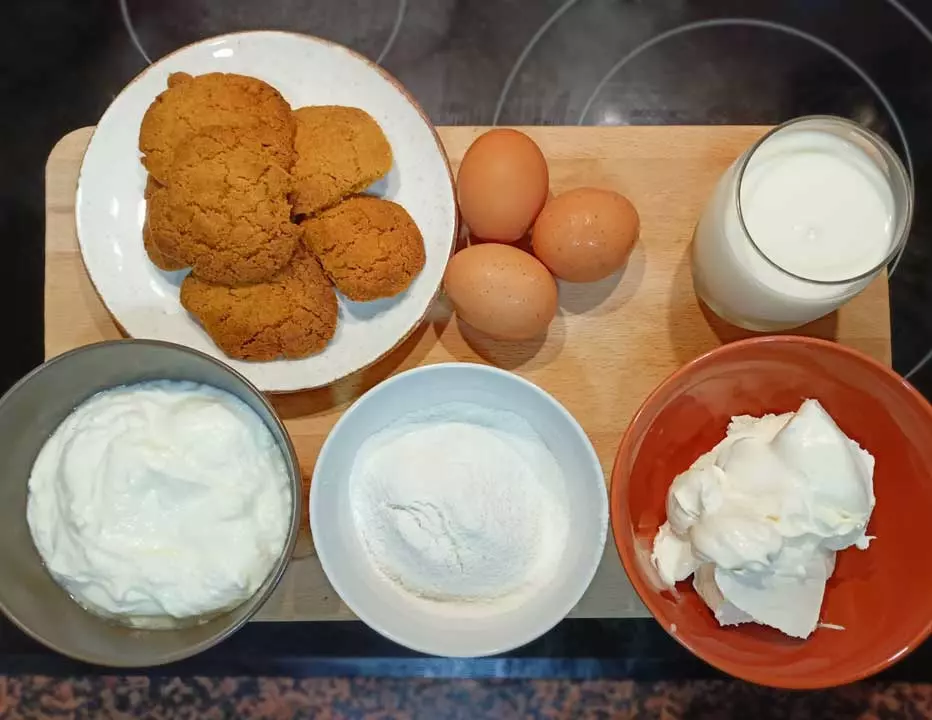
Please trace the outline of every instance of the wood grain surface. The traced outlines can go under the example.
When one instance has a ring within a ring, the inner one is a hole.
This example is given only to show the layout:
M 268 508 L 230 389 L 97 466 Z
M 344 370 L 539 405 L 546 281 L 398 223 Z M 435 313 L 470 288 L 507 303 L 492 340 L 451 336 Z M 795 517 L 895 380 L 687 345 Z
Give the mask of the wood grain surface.
M 641 239 L 623 273 L 597 283 L 560 286 L 560 310 L 545 339 L 519 343 L 488 340 L 457 321 L 444 299 L 438 300 L 425 323 L 406 342 L 374 366 L 327 388 L 272 398 L 295 443 L 307 485 L 319 448 L 342 411 L 356 398 L 389 375 L 416 365 L 456 360 L 489 363 L 520 373 L 550 392 L 579 420 L 594 444 L 608 478 L 618 442 L 636 408 L 661 380 L 690 359 L 723 343 L 751 335 L 718 320 L 698 304 L 693 291 L 687 249 L 695 223 L 714 183 L 730 163 L 768 128 L 723 126 L 709 127 L 668 127 L 522 128 L 539 143 L 548 159 L 553 192 L 585 185 L 612 188 L 628 196 L 638 209 L 642 220 Z M 51 152 L 46 169 L 45 353 L 47 359 L 80 345 L 121 336 L 98 297 L 83 267 L 75 234 L 74 211 L 75 192 L 80 163 L 93 128 L 83 128 L 63 137 Z M 325 579 L 307 530 L 302 532 L 294 559 L 277 591 L 259 614 L 259 620 L 332 620 L 353 618 Z M 881 276 L 863 293 L 839 311 L 796 332 L 833 339 L 866 352 L 889 365 L 891 357 L 887 277 Z M 627 617 L 647 615 L 626 578 L 610 538 L 598 574 L 572 617 Z M 446 127 L 438 129 L 455 169 L 467 146 L 486 128 Z

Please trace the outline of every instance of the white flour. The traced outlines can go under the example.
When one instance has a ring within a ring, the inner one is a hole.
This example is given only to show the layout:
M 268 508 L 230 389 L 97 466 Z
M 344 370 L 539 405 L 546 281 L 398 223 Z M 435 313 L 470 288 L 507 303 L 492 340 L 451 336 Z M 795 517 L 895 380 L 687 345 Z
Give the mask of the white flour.
M 479 602 L 526 596 L 553 579 L 566 544 L 568 521 L 566 514 L 565 483 L 558 463 L 531 426 L 516 414 L 461 402 L 443 404 L 431 410 L 410 414 L 369 438 L 360 448 L 350 477 L 350 495 L 355 525 L 376 566 L 389 578 L 408 591 L 427 599 L 446 602 Z

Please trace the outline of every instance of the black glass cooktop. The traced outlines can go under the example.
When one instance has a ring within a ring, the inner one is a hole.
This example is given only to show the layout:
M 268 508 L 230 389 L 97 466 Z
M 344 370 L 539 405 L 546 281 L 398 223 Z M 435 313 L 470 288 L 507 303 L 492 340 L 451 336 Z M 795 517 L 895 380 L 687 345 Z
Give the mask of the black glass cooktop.
M 305 32 L 344 43 L 382 64 L 405 84 L 437 124 L 481 125 L 772 124 L 803 114 L 832 113 L 853 118 L 887 137 L 913 171 L 917 202 L 912 236 L 891 281 L 894 366 L 930 398 L 932 393 L 932 315 L 932 21 L 932 4 L 921 0 L 469 0 L 38 0 L 14 0 L 0 9 L 0 93 L 0 242 L 3 248 L 1 390 L 42 361 L 43 173 L 45 160 L 54 143 L 71 129 L 94 124 L 118 91 L 148 63 L 192 41 L 229 31 L 266 28 Z M 568 620 L 539 641 L 501 658 L 461 661 L 422 658 L 385 641 L 358 623 L 253 624 L 222 645 L 170 671 L 206 674 L 369 674 L 678 677 L 713 673 L 647 620 Z M 47 653 L 5 623 L 0 625 L 0 672 L 75 672 L 75 664 Z M 892 672 L 898 677 L 930 679 L 928 645 Z

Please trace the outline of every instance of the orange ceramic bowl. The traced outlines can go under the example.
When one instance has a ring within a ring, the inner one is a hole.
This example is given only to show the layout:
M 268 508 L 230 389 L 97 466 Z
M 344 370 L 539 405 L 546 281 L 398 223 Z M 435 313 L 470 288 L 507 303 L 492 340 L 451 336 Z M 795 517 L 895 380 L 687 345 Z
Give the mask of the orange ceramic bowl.
M 751 339 L 723 346 L 689 363 L 662 383 L 642 405 L 622 440 L 613 470 L 610 503 L 613 535 L 625 569 L 638 594 L 660 624 L 688 650 L 724 672 L 755 683 L 786 688 L 824 688 L 858 680 L 886 668 L 922 643 L 932 630 L 932 408 L 916 390 L 887 367 L 862 354 L 830 342 L 803 337 L 777 336 Z M 794 412 L 805 398 L 818 398 L 843 431 L 876 457 L 874 484 L 876 503 L 868 531 L 877 537 L 866 552 L 851 549 L 838 553 L 836 570 L 827 587 L 821 615 L 822 622 L 843 626 L 844 630 L 819 628 L 807 640 L 795 640 L 762 625 L 721 628 L 688 581 L 677 584 L 677 593 L 658 591 L 648 562 L 653 539 L 665 518 L 665 499 L 671 480 L 722 439 L 732 415 Z

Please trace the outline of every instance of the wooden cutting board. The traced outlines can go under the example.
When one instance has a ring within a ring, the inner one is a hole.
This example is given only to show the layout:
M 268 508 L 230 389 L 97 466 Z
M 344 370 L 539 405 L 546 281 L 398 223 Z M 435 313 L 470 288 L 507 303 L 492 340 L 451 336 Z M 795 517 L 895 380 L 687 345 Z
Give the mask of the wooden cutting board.
M 733 160 L 768 128 L 760 127 L 672 127 L 522 128 L 539 143 L 548 159 L 553 192 L 585 185 L 613 188 L 629 197 L 638 209 L 642 220 L 641 238 L 623 274 L 592 284 L 560 284 L 560 310 L 545 340 L 517 343 L 490 341 L 458 323 L 442 297 L 414 336 L 376 365 L 327 388 L 272 398 L 296 445 L 307 485 L 319 448 L 342 411 L 362 393 L 390 375 L 417 365 L 455 360 L 489 363 L 517 372 L 549 391 L 575 415 L 595 445 L 608 479 L 619 439 L 640 403 L 662 379 L 689 360 L 721 344 L 752 334 L 724 324 L 699 306 L 693 291 L 687 250 L 694 226 L 715 182 Z M 121 337 L 84 271 L 75 234 L 74 205 L 79 167 L 93 128 L 83 128 L 63 137 L 51 152 L 46 171 L 45 354 L 49 358 L 80 345 Z M 354 618 L 326 581 L 307 529 L 303 530 L 294 559 L 279 587 L 257 618 L 261 620 L 330 620 Z M 879 277 L 863 293 L 839 311 L 796 332 L 832 339 L 863 351 L 889 365 L 891 358 L 889 306 L 886 276 Z M 572 617 L 634 617 L 648 614 L 630 587 L 610 538 L 599 572 Z M 486 128 L 446 127 L 438 128 L 455 170 L 467 146 Z

